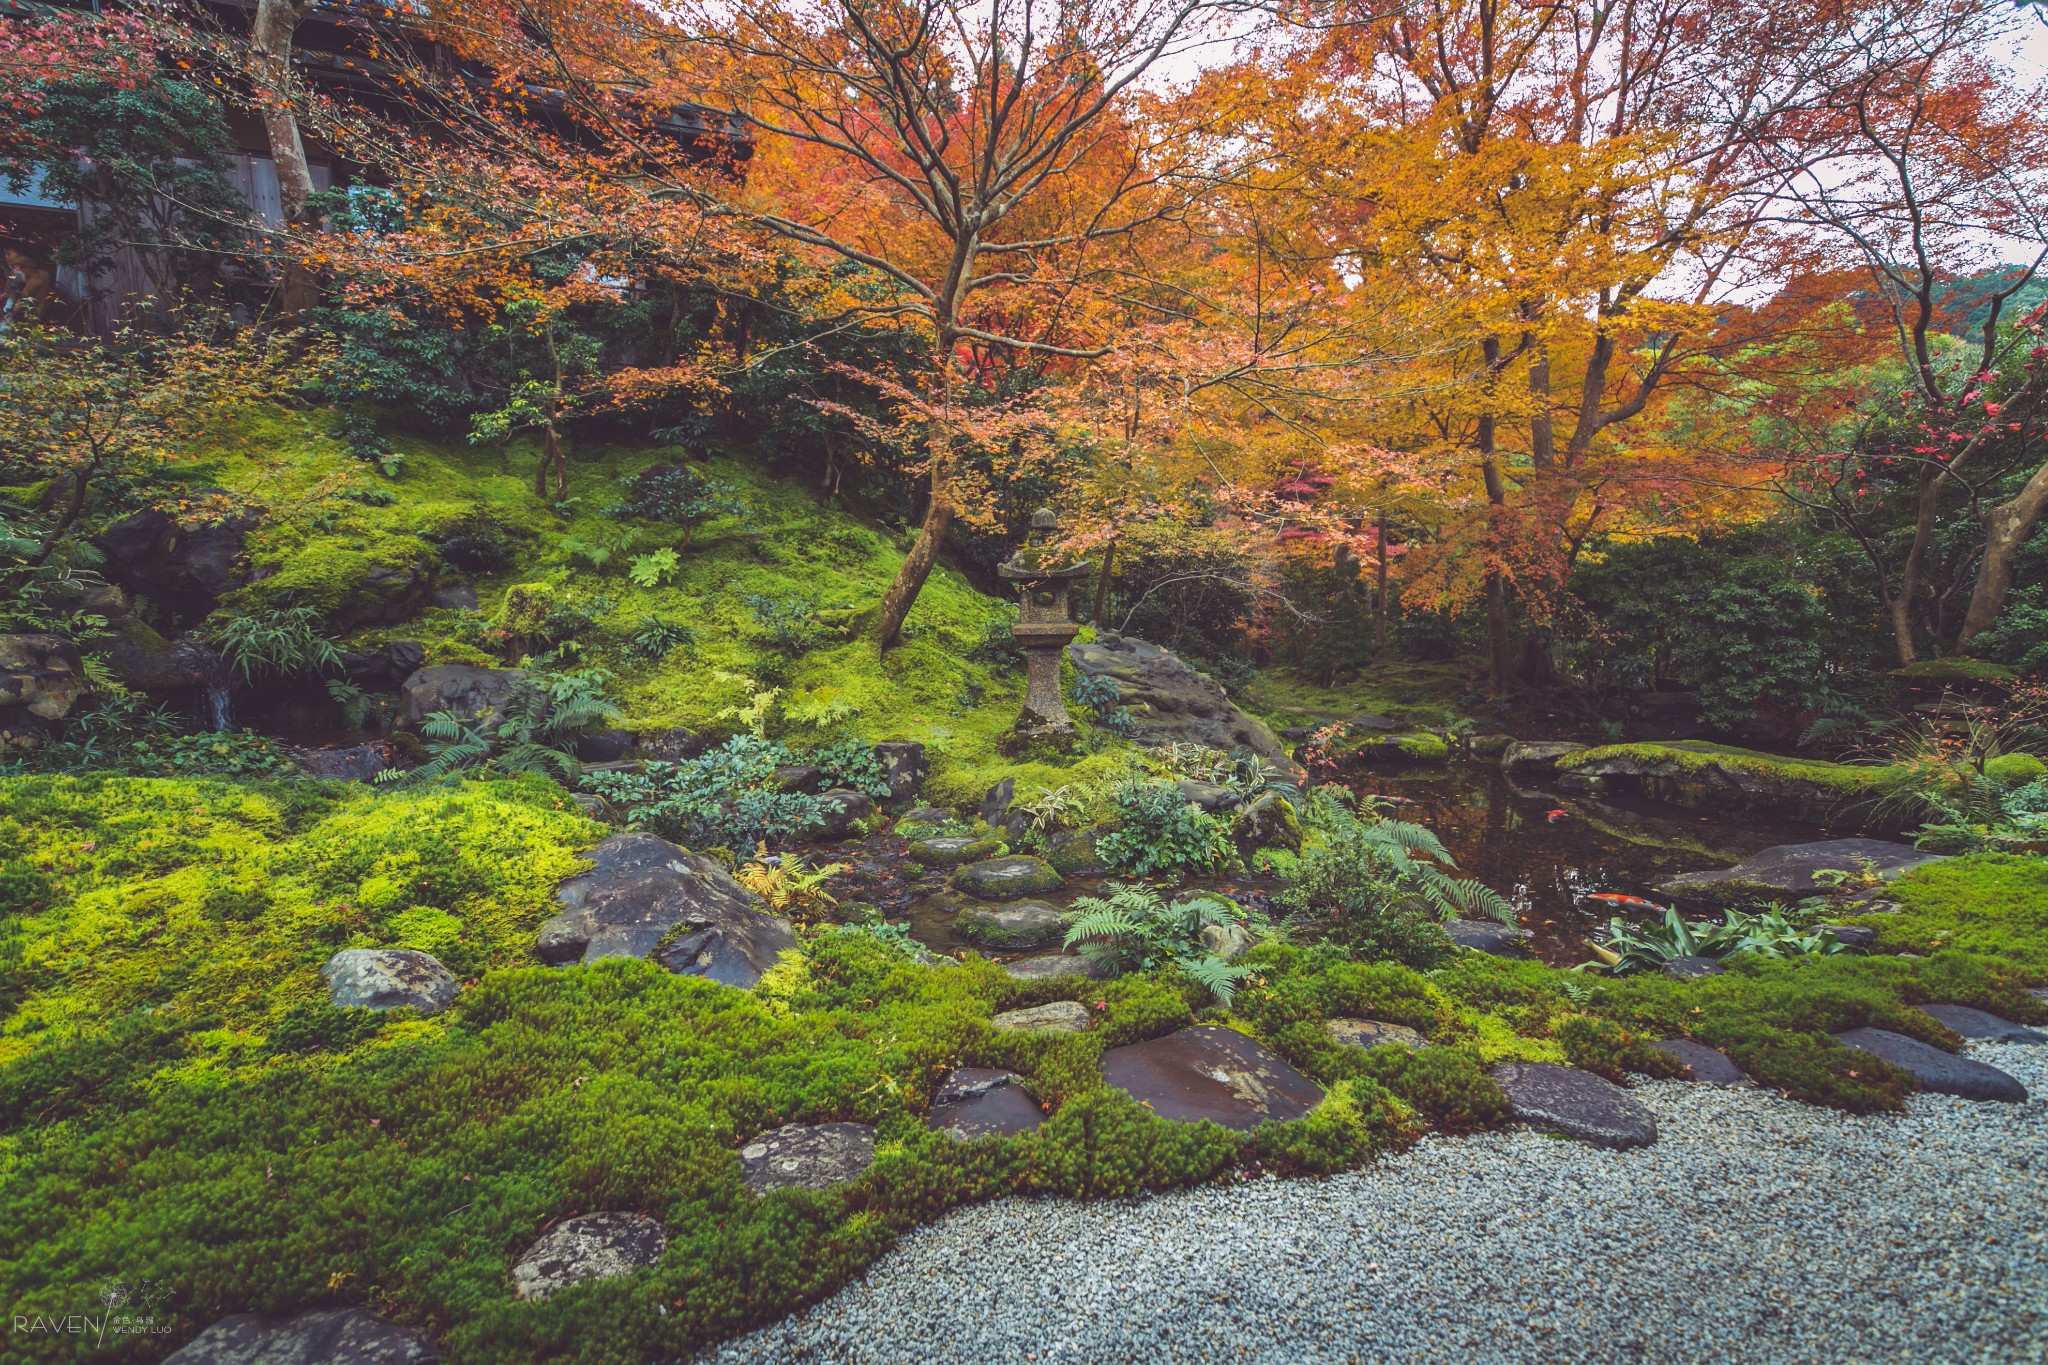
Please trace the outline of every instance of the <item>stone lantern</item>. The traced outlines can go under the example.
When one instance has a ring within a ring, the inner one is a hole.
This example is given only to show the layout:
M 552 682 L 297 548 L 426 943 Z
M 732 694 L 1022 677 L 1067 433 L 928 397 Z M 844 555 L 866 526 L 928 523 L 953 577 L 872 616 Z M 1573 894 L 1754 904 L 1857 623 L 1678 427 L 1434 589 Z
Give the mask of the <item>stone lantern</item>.
M 1058 737 L 1071 734 L 1075 728 L 1065 706 L 1060 683 L 1060 654 L 1080 629 L 1070 621 L 1070 585 L 1094 572 L 1091 562 L 1057 563 L 1048 545 L 1061 526 L 1056 513 L 1043 507 L 1032 515 L 1027 543 L 997 569 L 999 577 L 1017 587 L 1021 603 L 1020 617 L 1011 630 L 1026 652 L 1027 691 L 1016 729 L 1021 738 Z

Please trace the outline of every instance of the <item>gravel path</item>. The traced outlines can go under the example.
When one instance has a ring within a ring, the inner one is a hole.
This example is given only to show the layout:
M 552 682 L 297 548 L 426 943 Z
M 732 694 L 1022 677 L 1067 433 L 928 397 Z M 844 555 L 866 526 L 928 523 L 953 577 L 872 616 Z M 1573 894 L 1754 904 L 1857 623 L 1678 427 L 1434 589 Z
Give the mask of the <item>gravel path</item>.
M 1661 1137 L 1654 1147 L 1616 1154 L 1519 1130 L 1462 1140 L 1431 1138 L 1404 1155 L 1332 1180 L 1269 1180 L 1118 1202 L 1007 1201 L 961 1210 L 910 1235 L 862 1279 L 821 1304 L 709 1354 L 718 1365 L 800 1361 L 875 1364 L 1250 1362 L 1290 1365 L 1431 1361 L 2015 1362 L 2048 1360 L 2048 1047 L 1978 1044 L 1969 1054 L 2015 1074 L 2035 1097 L 2021 1106 L 1915 1095 L 1904 1118 L 1854 1118 L 1758 1092 L 1661 1081 L 1633 1087 L 1656 1114 Z

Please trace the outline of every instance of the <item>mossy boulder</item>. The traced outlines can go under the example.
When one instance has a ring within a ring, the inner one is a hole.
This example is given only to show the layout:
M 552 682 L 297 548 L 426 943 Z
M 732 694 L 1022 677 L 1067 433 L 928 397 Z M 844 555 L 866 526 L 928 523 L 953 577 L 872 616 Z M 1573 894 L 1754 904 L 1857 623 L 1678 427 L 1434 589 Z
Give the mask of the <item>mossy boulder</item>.
M 1303 838 L 1302 827 L 1293 805 L 1277 792 L 1268 791 L 1260 795 L 1237 812 L 1232 827 L 1233 837 L 1241 851 L 1247 853 L 1262 848 L 1278 848 L 1293 852 L 1300 850 Z
M 927 866 L 953 866 L 985 860 L 995 856 L 1001 848 L 1000 841 L 993 837 L 935 835 L 914 840 L 908 847 L 908 857 Z
M 1433 732 L 1417 730 L 1393 733 L 1351 734 L 1331 749 L 1332 757 L 1351 760 L 1369 767 L 1441 766 L 1449 762 L 1451 754 L 1450 746 L 1442 736 Z
M 2026 785 L 2048 775 L 2048 763 L 2031 754 L 2010 752 L 1985 761 L 1983 770 L 1986 777 L 2002 788 L 2009 790 Z
M 1014 855 L 971 863 L 958 868 L 953 875 L 952 884 L 960 891 L 985 901 L 1011 901 L 1055 891 L 1064 883 L 1061 874 L 1047 862 L 1037 857 Z
M 1846 814 L 1878 829 L 1897 829 L 1904 816 L 1886 814 L 1875 805 L 1897 779 L 1893 771 L 1884 767 L 1841 764 L 1774 755 L 1701 741 L 1605 745 L 1559 757 L 1559 780 L 1568 790 L 1635 792 L 1697 809 L 1744 811 L 1818 824 L 1842 820 Z
M 1911 683 L 1926 682 L 2008 682 L 2018 677 L 2013 668 L 1992 661 L 1961 657 L 1921 660 L 1891 671 L 1889 676 Z
M 1057 833 L 1048 840 L 1044 857 L 1063 876 L 1090 875 L 1102 872 L 1104 867 L 1094 833 L 1087 831 Z
M 1060 937 L 1064 928 L 1063 914 L 1059 909 L 1042 901 L 1026 900 L 1003 905 L 967 907 L 953 922 L 954 930 L 969 941 L 993 948 L 1022 948 L 1036 946 Z

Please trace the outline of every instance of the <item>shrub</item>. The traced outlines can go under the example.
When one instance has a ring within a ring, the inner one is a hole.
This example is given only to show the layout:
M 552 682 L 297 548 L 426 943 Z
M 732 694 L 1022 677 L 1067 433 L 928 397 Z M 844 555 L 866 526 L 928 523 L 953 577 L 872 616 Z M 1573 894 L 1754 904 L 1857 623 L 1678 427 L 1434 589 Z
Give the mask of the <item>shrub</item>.
M 1675 1077 L 1685 1075 L 1686 1065 L 1670 1053 L 1651 1045 L 1652 1040 L 1611 1020 L 1588 1015 L 1576 1015 L 1561 1021 L 1556 1034 L 1569 1064 L 1605 1077 L 1617 1084 L 1625 1083 L 1627 1073 L 1634 1072 L 1659 1077 Z
M 1097 851 L 1107 866 L 1142 876 L 1207 871 L 1230 865 L 1237 855 L 1226 825 L 1194 804 L 1171 783 L 1132 780 L 1119 784 L 1112 798 L 1121 826 L 1097 838 Z
M 823 803 L 817 796 L 776 790 L 773 785 L 774 769 L 794 758 L 782 744 L 743 734 L 696 758 L 674 763 L 648 762 L 641 772 L 609 772 L 584 775 L 582 785 L 622 810 L 630 821 L 646 825 L 661 835 L 693 848 L 747 849 L 763 842 L 775 847 L 801 838 L 823 825 Z
M 730 486 L 710 480 L 680 466 L 656 464 L 625 481 L 632 493 L 620 510 L 627 515 L 662 522 L 685 529 L 685 549 L 700 522 L 722 515 L 740 515 L 747 511 L 746 504 L 739 500 Z
M 501 773 L 544 772 L 571 779 L 580 771 L 572 752 L 576 737 L 599 722 L 615 719 L 621 711 L 601 690 L 608 675 L 599 670 L 554 674 L 531 670 L 511 689 L 502 706 L 469 719 L 447 710 L 430 715 L 421 727 L 430 758 L 410 771 L 387 770 L 377 776 L 380 783 L 421 783 L 467 770 L 486 769 Z
M 1171 966 L 1215 996 L 1226 1009 L 1249 968 L 1227 962 L 1208 950 L 1201 937 L 1205 927 L 1245 924 L 1249 917 L 1242 907 L 1220 896 L 1194 896 L 1167 902 L 1151 887 L 1106 885 L 1109 897 L 1078 897 L 1073 903 L 1064 944 L 1117 973 Z
M 1611 920 L 1605 931 L 1605 954 L 1610 971 L 1618 975 L 1656 969 L 1677 957 L 1692 956 L 1720 959 L 1743 953 L 1775 958 L 1843 953 L 1849 950 L 1825 930 L 1813 930 L 1791 925 L 1776 907 L 1752 915 L 1728 908 L 1722 923 L 1682 921 L 1675 908 L 1665 908 L 1663 920 L 1634 923 L 1618 917 Z
M 337 646 L 320 632 L 322 613 L 315 607 L 301 606 L 235 616 L 227 621 L 211 636 L 224 665 L 248 682 L 259 674 L 277 677 L 326 671 L 340 666 L 342 656 Z
M 695 633 L 687 626 L 659 618 L 650 614 L 642 617 L 628 643 L 629 651 L 636 657 L 648 660 L 660 660 L 677 648 L 695 643 Z

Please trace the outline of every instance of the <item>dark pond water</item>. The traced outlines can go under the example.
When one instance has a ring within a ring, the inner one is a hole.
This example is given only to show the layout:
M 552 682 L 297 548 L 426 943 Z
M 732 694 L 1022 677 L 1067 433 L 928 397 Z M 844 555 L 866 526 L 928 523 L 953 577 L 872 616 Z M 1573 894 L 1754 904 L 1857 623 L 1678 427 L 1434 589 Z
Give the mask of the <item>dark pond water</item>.
M 1727 866 L 1771 845 L 1838 837 L 1842 832 L 1780 820 L 1706 814 L 1645 799 L 1580 797 L 1511 786 L 1493 764 L 1471 763 L 1416 776 L 1366 775 L 1351 780 L 1355 791 L 1393 799 L 1392 814 L 1432 828 L 1456 859 L 1462 872 L 1491 886 L 1512 902 L 1538 956 L 1558 966 L 1586 961 L 1593 932 L 1621 910 L 1587 897 L 1600 891 L 1654 898 L 1654 884 L 1676 873 Z M 976 947 L 953 933 L 952 920 L 969 901 L 946 888 L 946 869 L 933 869 L 918 881 L 904 877 L 905 843 L 886 834 L 819 855 L 851 865 L 830 887 L 841 900 L 873 903 L 893 922 L 907 921 L 918 940 L 947 955 Z M 1239 877 L 1191 882 L 1192 887 L 1221 889 L 1251 904 L 1263 904 L 1278 887 L 1267 879 Z M 1070 877 L 1062 890 L 1042 899 L 1061 905 L 1098 891 L 1102 878 Z

